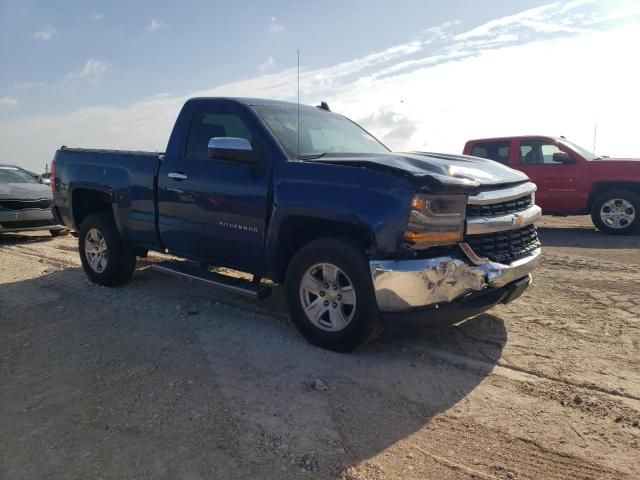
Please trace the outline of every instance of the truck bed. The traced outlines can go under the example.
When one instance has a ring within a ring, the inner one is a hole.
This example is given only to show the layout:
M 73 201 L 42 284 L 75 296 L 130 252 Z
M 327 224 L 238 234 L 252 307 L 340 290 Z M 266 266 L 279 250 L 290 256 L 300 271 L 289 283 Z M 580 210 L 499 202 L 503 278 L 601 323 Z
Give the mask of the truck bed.
M 82 195 L 86 190 L 103 192 L 114 210 L 114 217 L 122 229 L 123 234 L 127 240 L 140 245 L 157 246 L 155 209 L 156 193 L 155 185 L 159 164 L 163 153 L 155 152 L 73 148 L 63 146 L 57 151 L 54 159 L 56 184 L 59 192 L 56 198 L 55 208 L 65 224 L 79 227 L 74 218 L 86 202 Z

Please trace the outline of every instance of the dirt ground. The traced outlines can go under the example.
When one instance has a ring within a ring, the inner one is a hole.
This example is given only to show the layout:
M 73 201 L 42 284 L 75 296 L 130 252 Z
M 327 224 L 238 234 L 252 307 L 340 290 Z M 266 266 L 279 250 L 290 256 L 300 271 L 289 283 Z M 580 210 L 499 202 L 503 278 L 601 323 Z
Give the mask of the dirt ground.
M 640 479 L 640 236 L 620 238 L 596 233 L 587 218 L 543 218 L 540 231 L 544 246 L 543 260 L 530 289 L 517 301 L 443 332 L 391 324 L 379 342 L 355 354 L 336 354 L 309 346 L 290 325 L 279 288 L 270 299 L 257 303 L 153 272 L 148 267 L 159 255 L 140 262 L 130 284 L 113 290 L 89 284 L 81 270 L 74 237 L 52 238 L 44 234 L 0 236 L 0 479 L 267 479 L 300 478 L 385 479 Z

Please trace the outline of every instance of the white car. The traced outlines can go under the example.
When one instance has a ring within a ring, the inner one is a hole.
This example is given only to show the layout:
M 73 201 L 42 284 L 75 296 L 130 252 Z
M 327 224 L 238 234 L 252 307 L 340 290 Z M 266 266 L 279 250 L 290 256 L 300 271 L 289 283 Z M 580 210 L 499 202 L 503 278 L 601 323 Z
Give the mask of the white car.
M 52 211 L 53 195 L 50 187 L 41 183 L 25 170 L 13 165 L 0 164 L 0 233 L 40 230 L 49 230 L 52 236 L 56 236 L 68 232 L 66 228 L 56 222 Z
M 45 185 L 50 185 L 51 183 L 51 178 L 50 180 L 51 174 L 49 173 L 45 173 L 37 177 L 40 182 L 41 183 Z

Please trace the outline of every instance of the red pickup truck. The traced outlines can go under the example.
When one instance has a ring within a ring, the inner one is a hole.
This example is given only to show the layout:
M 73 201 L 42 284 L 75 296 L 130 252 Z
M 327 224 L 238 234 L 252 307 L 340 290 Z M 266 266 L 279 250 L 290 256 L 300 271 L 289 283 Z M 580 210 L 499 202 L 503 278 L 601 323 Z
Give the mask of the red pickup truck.
M 640 231 L 640 159 L 617 159 L 595 156 L 589 151 L 561 137 L 529 136 L 469 140 L 464 147 L 464 154 L 493 160 L 525 173 L 537 184 L 536 202 L 547 215 L 575 215 L 590 214 L 595 225 L 600 231 L 616 234 L 630 234 Z

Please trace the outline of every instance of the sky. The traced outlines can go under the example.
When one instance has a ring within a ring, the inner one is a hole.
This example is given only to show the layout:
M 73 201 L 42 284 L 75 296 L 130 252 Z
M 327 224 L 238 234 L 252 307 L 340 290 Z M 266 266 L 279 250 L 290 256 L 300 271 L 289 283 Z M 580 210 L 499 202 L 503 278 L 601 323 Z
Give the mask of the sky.
M 291 100 L 297 97 L 296 51 L 300 49 L 300 94 L 302 103 L 328 102 L 333 110 L 352 118 L 396 151 L 419 150 L 460 153 L 467 139 L 522 134 L 562 135 L 592 150 L 601 155 L 640 157 L 637 113 L 640 109 L 640 55 L 640 0 L 573 0 L 554 2 L 535 0 L 450 0 L 446 2 L 422 0 L 262 1 L 227 2 L 207 1 L 153 1 L 88 0 L 32 1 L 0 0 L 0 162 L 17 164 L 41 172 L 60 146 L 163 151 L 178 111 L 186 99 L 195 96 L 247 96 Z

